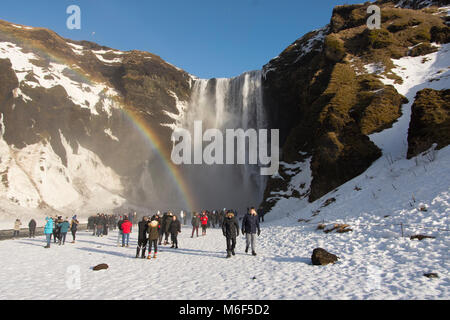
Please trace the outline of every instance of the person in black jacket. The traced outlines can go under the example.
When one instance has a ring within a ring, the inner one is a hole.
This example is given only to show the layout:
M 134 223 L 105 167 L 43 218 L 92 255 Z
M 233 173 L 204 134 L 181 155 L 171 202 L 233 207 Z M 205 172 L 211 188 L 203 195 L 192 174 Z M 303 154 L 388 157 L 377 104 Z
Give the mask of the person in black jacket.
M 35 238 L 36 222 L 34 219 L 31 219 L 28 225 L 29 229 L 29 237 L 31 238 Z
M 248 253 L 249 246 L 251 245 L 252 249 L 252 255 L 256 256 L 255 248 L 256 246 L 255 241 L 256 243 L 256 238 L 255 234 L 260 235 L 260 229 L 259 218 L 258 218 L 256 210 L 252 207 L 243 219 L 242 224 L 242 233 L 246 235 L 246 247 L 245 252 Z
M 103 235 L 108 235 L 109 223 L 108 218 L 106 214 L 103 214 L 102 217 L 103 231 Z
M 163 216 L 162 227 L 165 237 L 164 245 L 167 245 L 168 243 L 170 231 L 170 227 L 173 217 L 173 216 L 172 212 L 168 212 L 167 215 Z
M 136 254 L 136 258 L 138 258 L 141 250 L 142 248 L 142 253 L 141 258 L 144 259 L 146 258 L 147 237 L 148 221 L 148 217 L 144 216 L 142 220 L 138 224 L 138 244 Z
M 226 238 L 227 246 L 227 258 L 231 258 L 231 255 L 235 256 L 236 237 L 239 236 L 239 226 L 238 222 L 235 218 L 233 211 L 229 211 L 226 215 L 226 216 L 222 224 L 222 228 L 223 234 Z
M 62 222 L 63 222 L 62 216 L 58 216 L 60 217 L 56 217 L 54 221 L 54 230 L 53 228 L 54 243 L 56 243 L 56 241 L 59 241 L 61 236 L 61 227 L 60 227 Z
M 259 222 L 264 222 L 264 216 L 265 214 L 262 206 L 261 205 L 257 211 L 257 213 L 259 220 Z
M 121 227 L 123 222 L 124 222 L 123 218 L 122 217 L 121 215 L 117 224 L 118 230 L 117 246 L 120 246 L 120 243 L 123 237 L 122 227 Z
M 72 218 L 71 225 L 70 223 L 70 228 L 72 235 L 73 239 L 72 243 L 75 243 L 76 238 L 76 234 L 79 222 L 77 219 L 77 215 L 74 215 Z
M 169 222 L 169 227 L 168 229 L 171 235 L 171 238 L 172 244 L 171 248 L 178 248 L 178 242 L 177 238 L 179 233 L 181 233 L 181 224 L 180 222 L 175 215 L 172 216 L 172 220 L 173 221 Z
M 88 231 L 93 229 L 94 227 L 93 228 L 94 224 L 94 218 L 93 216 L 89 216 L 88 218 L 87 229 Z
M 192 233 L 191 238 L 195 237 L 194 236 L 194 232 L 196 231 L 197 235 L 198 238 L 198 232 L 200 224 L 200 218 L 197 212 L 194 212 L 194 216 L 192 218 L 191 222 L 193 229 L 192 228 Z

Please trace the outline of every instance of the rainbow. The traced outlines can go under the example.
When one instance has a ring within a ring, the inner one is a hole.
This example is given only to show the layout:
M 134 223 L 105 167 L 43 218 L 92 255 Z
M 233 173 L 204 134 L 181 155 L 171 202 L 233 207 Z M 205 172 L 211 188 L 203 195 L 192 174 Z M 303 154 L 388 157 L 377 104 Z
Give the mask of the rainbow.
M 184 179 L 178 166 L 175 165 L 171 160 L 170 155 L 166 152 L 162 142 L 145 121 L 136 114 L 126 108 L 120 108 L 134 126 L 145 138 L 149 142 L 151 147 L 156 151 L 158 156 L 162 161 L 166 168 L 170 174 L 172 180 L 177 186 L 182 196 L 187 210 L 191 213 L 196 208 L 194 198 L 191 193 L 189 188 Z
M 194 199 L 180 169 L 171 161 L 170 154 L 165 149 L 161 140 L 143 118 L 122 103 L 117 101 L 120 105 L 120 110 L 130 122 L 133 126 L 144 138 L 160 159 L 169 173 L 172 181 L 176 186 L 182 198 L 185 209 L 191 212 L 196 208 Z M 10 23 L 6 22 L 0 20 L 0 34 L 11 42 L 20 44 L 33 49 L 34 52 L 48 60 L 62 64 L 75 73 L 89 84 L 96 83 L 95 79 L 78 68 L 73 67 L 73 61 L 65 57 L 58 56 L 45 47 L 34 42 L 24 36 L 24 33 L 33 30 L 47 30 L 43 28 L 34 28 L 31 30 L 20 29 L 15 27 Z M 59 37 L 65 42 L 65 38 Z M 5 31 L 5 23 L 7 28 Z

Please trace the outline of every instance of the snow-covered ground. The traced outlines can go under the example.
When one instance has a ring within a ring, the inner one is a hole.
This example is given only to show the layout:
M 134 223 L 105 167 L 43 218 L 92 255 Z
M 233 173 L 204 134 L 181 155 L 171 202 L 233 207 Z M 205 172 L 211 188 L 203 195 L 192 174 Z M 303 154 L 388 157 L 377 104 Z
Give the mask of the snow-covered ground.
M 264 226 L 258 241 L 258 256 L 254 257 L 244 253 L 244 241 L 242 236 L 238 237 L 237 256 L 225 260 L 225 240 L 219 229 L 209 229 L 206 237 L 190 238 L 190 228 L 184 228 L 179 240 L 180 248 L 176 250 L 163 246 L 156 260 L 135 259 L 136 233 L 132 234 L 131 248 L 116 247 L 116 231 L 103 238 L 93 237 L 89 232 L 80 232 L 76 244 L 67 243 L 63 246 L 52 245 L 51 249 L 44 249 L 44 238 L 0 241 L 0 256 L 9 258 L 7 263 L 2 263 L 0 299 L 260 299 L 449 299 L 448 263 L 442 259 L 448 250 L 448 244 L 441 239 L 420 242 L 397 238 L 373 238 L 361 232 L 345 234 L 326 234 L 286 221 L 286 225 L 269 223 Z M 311 265 L 310 256 L 313 249 L 319 245 L 338 254 L 341 259 L 337 264 L 322 267 Z M 439 272 L 440 279 L 428 279 L 421 274 L 427 271 Z M 110 269 L 96 272 L 91 268 L 99 263 L 107 263 Z

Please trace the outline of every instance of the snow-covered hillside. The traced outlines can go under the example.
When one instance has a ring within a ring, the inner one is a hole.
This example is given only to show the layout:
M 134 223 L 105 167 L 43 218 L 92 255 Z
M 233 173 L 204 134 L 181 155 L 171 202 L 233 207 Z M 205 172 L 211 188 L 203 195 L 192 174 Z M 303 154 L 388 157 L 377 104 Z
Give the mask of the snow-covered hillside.
M 392 174 L 392 181 L 378 180 L 387 167 L 391 172 L 397 168 L 402 168 L 406 166 L 410 171 L 419 168 L 418 163 L 422 162 L 424 157 L 428 159 L 430 155 L 417 158 L 412 162 L 405 159 L 408 146 L 408 130 L 411 117 L 411 107 L 417 92 L 425 88 L 440 90 L 450 88 L 450 44 L 440 45 L 434 45 L 440 47 L 439 51 L 427 55 L 415 57 L 406 57 L 393 61 L 395 66 L 392 72 L 401 77 L 403 83 L 397 83 L 383 76 L 379 76 L 386 84 L 393 85 L 399 93 L 406 96 L 410 102 L 402 106 L 402 116 L 396 121 L 392 127 L 375 134 L 370 135 L 370 139 L 383 151 L 383 157 L 377 161 L 363 174 L 339 188 L 340 194 L 344 194 L 346 189 L 352 195 L 355 187 L 366 180 L 368 176 L 375 177 L 370 182 L 370 189 L 376 193 L 377 189 L 395 191 L 390 184 L 397 184 L 394 178 L 399 174 Z M 291 164 L 281 163 L 282 167 L 292 176 L 289 185 L 290 192 L 273 192 L 272 197 L 279 200 L 269 214 L 271 220 L 286 214 L 302 210 L 302 215 L 308 216 L 308 211 L 317 211 L 311 207 L 317 206 L 331 195 L 326 195 L 312 204 L 308 203 L 308 189 L 312 179 L 309 167 L 311 159 Z M 447 182 L 437 186 L 431 179 L 422 181 L 418 180 L 416 184 L 429 185 L 435 194 L 448 191 L 450 184 Z M 407 199 L 416 193 L 409 185 L 411 181 L 403 182 L 403 186 L 407 186 L 406 193 L 403 197 L 403 204 L 408 203 Z M 367 202 L 363 200 L 360 204 L 352 206 L 354 212 L 359 212 L 365 208 Z M 381 74 L 380 70 L 371 66 L 366 66 L 366 72 L 371 73 Z M 441 160 L 444 164 L 450 162 L 449 154 L 440 154 Z M 442 169 L 442 176 L 444 180 L 450 180 L 449 171 Z M 385 198 L 383 202 L 387 208 L 391 207 L 391 198 Z M 299 197 L 291 197 L 293 192 L 298 192 Z M 335 217 L 345 213 L 334 212 Z M 398 192 L 403 188 L 401 181 Z M 347 185 L 354 186 L 345 189 Z M 432 151 L 433 157 L 436 151 Z M 307 209 L 303 209 L 306 205 Z
M 106 167 L 94 153 L 81 147 L 80 146 L 76 154 L 62 136 L 68 157 L 68 166 L 61 165 L 61 160 L 54 152 L 50 144 L 42 143 L 28 146 L 23 149 L 17 149 L 6 144 L 0 136 L 0 153 L 2 157 L 0 164 L 0 172 L 3 180 L 0 186 L 1 200 L 0 229 L 12 229 L 12 223 L 17 217 L 25 221 L 32 217 L 42 220 L 43 214 L 56 214 L 54 210 L 62 215 L 69 216 L 80 212 L 83 216 L 94 213 L 102 209 L 114 208 L 121 205 L 125 200 L 119 195 L 123 187 L 119 177 L 110 168 Z M 44 209 L 40 213 L 37 209 Z
M 385 155 L 389 155 L 394 159 L 402 159 L 406 154 L 408 146 L 407 140 L 408 130 L 411 118 L 411 107 L 418 91 L 427 88 L 438 90 L 446 89 L 450 88 L 450 44 L 438 45 L 434 43 L 434 46 L 439 47 L 439 51 L 426 55 L 415 57 L 405 57 L 397 60 L 393 60 L 395 67 L 392 72 L 402 78 L 402 84 L 397 83 L 390 79 L 382 77 L 382 81 L 386 84 L 393 85 L 399 93 L 407 97 L 410 102 L 402 106 L 402 115 L 393 126 L 392 128 L 370 135 L 370 139 L 381 149 Z
M 79 42 L 63 38 L 50 30 L 21 26 L 0 20 L 0 194 L 0 228 L 11 228 L 11 222 L 18 218 L 28 220 L 32 217 L 41 218 L 48 214 L 58 214 L 69 216 L 76 212 L 82 218 L 100 211 L 111 212 L 126 203 L 126 207 L 161 206 L 178 208 L 185 204 L 171 175 L 160 155 L 172 146 L 170 139 L 171 129 L 165 125 L 172 126 L 189 97 L 190 76 L 183 71 L 165 62 L 159 57 L 150 53 L 139 51 L 122 52 L 85 41 Z M 164 187 L 153 188 L 158 184 L 163 181 Z

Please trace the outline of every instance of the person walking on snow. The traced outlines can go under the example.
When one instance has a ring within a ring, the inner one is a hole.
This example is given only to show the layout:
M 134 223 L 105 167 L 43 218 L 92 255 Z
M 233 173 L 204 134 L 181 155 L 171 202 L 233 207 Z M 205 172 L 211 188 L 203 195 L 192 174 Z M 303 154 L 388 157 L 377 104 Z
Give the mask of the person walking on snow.
M 173 215 L 175 216 L 172 216 L 172 221 L 170 222 L 169 231 L 171 235 L 171 240 L 172 244 L 171 248 L 179 249 L 178 248 L 178 240 L 177 238 L 179 233 L 181 233 L 181 224 L 179 220 L 178 221 L 177 216 Z
M 109 225 L 108 219 L 106 214 L 102 214 L 102 220 L 103 230 L 102 235 L 108 236 L 106 235 L 108 235 L 108 231 Z
M 160 214 L 160 211 L 158 211 L 154 218 L 151 220 L 155 220 L 158 221 L 158 234 L 159 232 L 158 239 L 158 245 L 161 245 L 163 236 L 162 225 L 162 218 Z
M 70 226 L 70 228 L 72 235 L 73 239 L 72 243 L 75 243 L 76 239 L 76 234 L 79 222 L 77 219 L 77 215 L 74 215 L 72 218 Z
M 160 238 L 160 224 L 158 218 L 158 214 L 148 225 L 147 231 L 148 233 L 148 238 L 149 246 L 148 255 L 147 259 L 151 259 L 151 256 L 152 246 L 154 249 L 153 259 L 157 258 L 158 246 L 158 241 Z
M 120 215 L 119 220 L 117 224 L 118 228 L 118 233 L 117 244 L 118 248 L 120 245 L 120 241 L 121 241 L 123 237 L 122 224 L 125 221 L 122 219 L 122 215 L 121 217 Z
M 46 237 L 46 239 L 47 245 L 43 248 L 50 248 L 51 239 L 53 231 L 53 219 L 49 217 L 46 217 L 46 224 L 44 228 L 44 233 Z
M 261 205 L 257 211 L 257 213 L 259 220 L 260 224 L 262 222 L 264 222 L 264 211 L 262 206 Z
M 245 252 L 248 253 L 248 250 L 251 244 L 252 252 L 252 256 L 256 256 L 255 248 L 256 246 L 256 233 L 259 237 L 260 233 L 260 228 L 259 219 L 256 210 L 252 207 L 249 211 L 244 217 L 242 223 L 242 233 L 246 235 L 246 247 Z
M 14 225 L 13 239 L 17 236 L 19 236 L 20 230 L 20 228 L 22 224 L 20 220 L 21 219 L 16 219 Z
M 104 228 L 103 219 L 101 215 L 97 217 L 96 232 L 97 237 L 103 237 L 103 226 Z
M 59 216 L 58 218 L 57 216 L 54 222 L 54 230 L 53 234 L 54 238 L 54 243 L 56 243 L 58 239 L 58 243 L 59 242 L 61 237 L 61 224 L 63 221 L 62 216 Z
M 138 244 L 136 254 L 136 258 L 139 258 L 140 251 L 142 250 L 142 253 L 141 258 L 143 259 L 145 258 L 147 243 L 147 235 L 148 221 L 148 217 L 144 216 L 142 220 L 138 224 Z
M 97 231 L 97 227 L 100 222 L 100 213 L 96 213 L 98 214 L 93 218 L 93 234 L 91 235 L 96 236 L 98 232 Z
M 206 235 L 206 231 L 208 224 L 208 217 L 205 210 L 204 212 L 203 210 L 202 216 L 200 218 L 202 229 L 202 236 L 204 236 Z
M 226 216 L 222 224 L 222 228 L 223 234 L 226 238 L 227 248 L 227 257 L 225 257 L 230 259 L 231 255 L 235 256 L 236 237 L 239 236 L 239 224 L 235 217 L 233 212 L 229 211 Z
M 94 218 L 93 216 L 89 216 L 88 218 L 87 229 L 88 231 L 93 229 L 94 227 Z
M 200 223 L 200 218 L 197 212 L 194 212 L 194 214 L 191 221 L 192 227 L 193 227 L 192 232 L 191 238 L 195 237 L 194 236 L 194 232 L 196 231 L 197 237 L 199 236 L 198 234 Z
M 70 227 L 70 222 L 69 224 L 68 219 L 66 216 L 66 219 L 62 222 L 59 223 L 60 232 L 59 241 L 59 245 L 64 245 L 65 243 L 67 233 Z
M 165 218 L 163 217 L 162 227 L 163 229 L 164 235 L 165 233 L 164 245 L 167 245 L 168 243 L 170 231 L 170 225 L 173 218 L 173 216 L 172 212 L 169 211 Z
M 121 226 L 122 228 L 122 247 L 129 247 L 129 239 L 132 227 L 132 223 L 129 221 L 127 215 L 126 217 L 125 215 L 124 220 Z
M 35 232 L 37 223 L 36 222 L 34 219 L 31 219 L 28 225 L 29 229 L 29 237 L 31 238 L 35 238 Z

